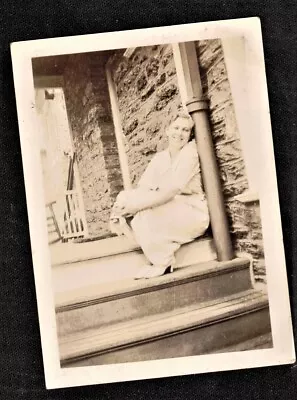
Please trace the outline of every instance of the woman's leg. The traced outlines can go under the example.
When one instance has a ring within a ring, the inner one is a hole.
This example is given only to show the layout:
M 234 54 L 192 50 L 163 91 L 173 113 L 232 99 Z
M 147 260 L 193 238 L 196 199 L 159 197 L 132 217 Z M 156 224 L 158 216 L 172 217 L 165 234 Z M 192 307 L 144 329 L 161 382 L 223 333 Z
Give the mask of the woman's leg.
M 208 213 L 204 206 L 200 209 L 184 203 L 181 199 L 175 199 L 161 206 L 139 212 L 133 219 L 131 224 L 136 240 L 141 247 L 145 255 L 151 262 L 154 266 L 164 268 L 175 264 L 175 259 L 174 255 L 181 245 L 191 241 L 204 233 L 208 225 Z

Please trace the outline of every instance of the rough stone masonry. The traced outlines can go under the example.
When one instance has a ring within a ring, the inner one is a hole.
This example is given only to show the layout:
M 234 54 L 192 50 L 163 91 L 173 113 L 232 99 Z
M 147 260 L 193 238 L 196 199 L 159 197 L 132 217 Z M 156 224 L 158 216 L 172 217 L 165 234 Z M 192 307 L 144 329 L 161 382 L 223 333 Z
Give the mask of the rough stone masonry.
M 113 70 L 113 76 L 116 86 L 124 134 L 124 141 L 128 159 L 132 183 L 136 184 L 151 158 L 156 152 L 164 149 L 167 144 L 165 131 L 181 104 L 171 46 L 152 46 L 137 48 L 132 57 L 128 59 L 120 57 Z
M 78 166 L 83 194 L 84 203 L 89 233 L 91 237 L 102 237 L 110 233 L 108 226 L 111 207 L 119 191 L 123 189 L 123 185 L 118 153 L 113 124 L 107 84 L 105 76 L 105 65 L 107 58 L 104 52 L 70 55 L 64 72 L 65 92 L 66 105 L 72 132 L 74 149 L 77 153 Z
M 231 91 L 226 67 L 224 59 L 222 44 L 220 40 L 196 41 L 197 50 L 197 54 L 201 71 L 204 93 L 209 102 L 209 112 L 211 127 L 217 160 L 219 165 L 220 173 L 233 244 L 236 251 L 250 254 L 253 258 L 255 275 L 257 280 L 265 280 L 265 268 L 261 221 L 260 214 L 260 206 L 258 201 L 248 203 L 244 203 L 238 200 L 237 196 L 248 190 L 248 182 L 241 149 L 240 136 L 238 130 Z
M 181 105 L 178 84 L 171 45 L 137 47 L 130 58 L 123 57 L 123 49 L 107 55 L 103 52 L 73 55 L 69 58 L 64 74 L 66 104 L 72 131 L 74 146 L 78 156 L 78 163 L 88 225 L 91 236 L 103 236 L 109 234 L 108 223 L 111 207 L 116 195 L 123 187 L 105 72 L 105 65 L 108 58 L 113 57 L 112 73 L 116 88 L 123 129 L 123 139 L 127 155 L 132 184 L 136 185 L 142 173 L 155 153 L 165 148 L 167 144 L 165 131 Z M 245 203 L 238 200 L 237 196 L 248 190 L 248 182 L 243 159 L 240 140 L 222 45 L 220 40 L 196 41 L 197 52 L 204 93 L 209 102 L 209 115 L 214 145 L 218 163 L 233 244 L 236 251 L 246 252 L 253 256 L 256 279 L 265 280 L 265 268 L 259 202 Z

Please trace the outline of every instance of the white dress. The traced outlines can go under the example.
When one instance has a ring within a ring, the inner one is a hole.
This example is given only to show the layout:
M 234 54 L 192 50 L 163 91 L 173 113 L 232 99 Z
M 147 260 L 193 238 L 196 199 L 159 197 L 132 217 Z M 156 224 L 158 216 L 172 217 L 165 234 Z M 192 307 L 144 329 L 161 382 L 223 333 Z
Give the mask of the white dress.
M 145 171 L 138 184 L 139 189 L 144 188 L 144 194 L 146 190 L 158 190 L 164 188 L 172 181 L 180 189 L 178 194 L 171 200 L 165 204 L 138 212 L 134 217 L 131 223 L 135 239 L 142 249 L 148 260 L 155 266 L 166 267 L 170 265 L 175 265 L 175 259 L 174 254 L 182 244 L 193 241 L 196 238 L 204 234 L 209 225 L 209 214 L 206 199 L 202 187 L 200 171 L 200 165 L 195 142 L 191 141 L 182 148 L 173 161 L 168 150 L 157 153 L 153 158 Z

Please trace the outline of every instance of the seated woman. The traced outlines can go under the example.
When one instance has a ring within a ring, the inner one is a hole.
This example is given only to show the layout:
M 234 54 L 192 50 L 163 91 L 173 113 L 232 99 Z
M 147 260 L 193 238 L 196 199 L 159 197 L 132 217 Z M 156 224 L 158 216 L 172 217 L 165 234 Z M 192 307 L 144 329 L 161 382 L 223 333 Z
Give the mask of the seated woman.
M 172 271 L 175 265 L 175 253 L 183 243 L 187 243 L 204 234 L 209 224 L 209 214 L 206 199 L 202 187 L 200 172 L 200 166 L 195 142 L 192 138 L 193 121 L 189 115 L 179 114 L 167 129 L 167 133 L 169 145 L 166 150 L 158 153 L 154 156 L 138 183 L 137 188 L 121 192 L 118 196 L 114 206 L 110 224 L 116 234 L 124 234 L 131 237 L 131 232 L 151 264 L 145 266 L 140 270 L 135 279 L 156 277 Z M 129 216 L 133 216 L 131 223 L 132 233 L 128 225 L 119 223 Z

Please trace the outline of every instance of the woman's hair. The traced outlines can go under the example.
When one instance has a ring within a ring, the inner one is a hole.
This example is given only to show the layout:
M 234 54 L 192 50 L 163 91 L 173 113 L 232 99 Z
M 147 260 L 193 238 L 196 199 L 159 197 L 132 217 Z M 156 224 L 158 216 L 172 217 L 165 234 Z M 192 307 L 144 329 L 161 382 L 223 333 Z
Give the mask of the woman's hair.
M 191 132 L 189 138 L 189 142 L 194 139 L 195 139 L 194 124 L 194 122 L 192 118 L 189 113 L 183 112 L 178 112 L 174 118 L 172 122 L 172 123 L 176 121 L 178 118 L 182 118 L 188 120 L 191 124 Z

